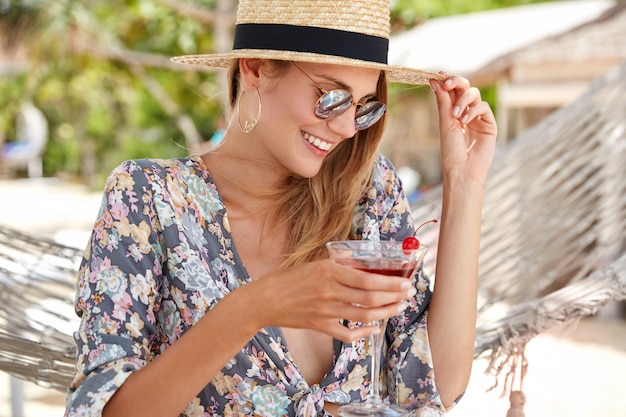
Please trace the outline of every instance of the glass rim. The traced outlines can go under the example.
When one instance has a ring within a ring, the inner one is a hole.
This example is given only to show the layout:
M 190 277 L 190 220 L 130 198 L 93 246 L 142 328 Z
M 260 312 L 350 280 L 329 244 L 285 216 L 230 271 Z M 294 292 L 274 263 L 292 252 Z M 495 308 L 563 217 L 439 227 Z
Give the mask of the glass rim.
M 424 244 L 420 244 L 420 247 L 415 249 L 404 249 L 402 246 L 402 241 L 384 241 L 362 240 L 336 240 L 327 242 L 325 245 L 328 250 L 357 250 L 365 252 L 379 253 L 383 252 L 388 253 L 400 252 L 404 254 L 416 252 L 429 249 L 429 245 Z

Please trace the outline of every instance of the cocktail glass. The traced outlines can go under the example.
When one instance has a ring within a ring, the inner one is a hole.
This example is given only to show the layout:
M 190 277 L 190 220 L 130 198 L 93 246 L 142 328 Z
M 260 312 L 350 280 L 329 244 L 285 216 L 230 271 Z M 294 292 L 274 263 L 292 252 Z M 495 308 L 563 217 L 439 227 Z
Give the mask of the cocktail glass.
M 422 261 L 429 248 L 425 244 L 416 249 L 402 249 L 402 242 L 354 240 L 328 242 L 326 246 L 331 259 L 338 263 L 356 268 L 361 270 L 384 275 L 411 278 Z M 367 346 L 371 360 L 371 381 L 368 395 L 365 401 L 360 403 L 350 403 L 339 408 L 339 415 L 343 417 L 396 417 L 409 415 L 408 411 L 402 407 L 384 402 L 380 393 L 380 374 L 382 350 L 382 336 L 387 324 L 387 319 L 374 323 L 381 327 L 381 332 L 368 337 Z

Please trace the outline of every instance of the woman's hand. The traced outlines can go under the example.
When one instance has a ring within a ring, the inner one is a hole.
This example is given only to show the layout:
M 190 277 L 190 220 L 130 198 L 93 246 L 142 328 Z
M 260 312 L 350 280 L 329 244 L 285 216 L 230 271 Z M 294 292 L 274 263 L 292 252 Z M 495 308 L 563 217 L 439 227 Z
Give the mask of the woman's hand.
M 439 122 L 441 145 L 441 159 L 444 176 L 451 175 L 458 175 L 462 178 L 484 182 L 493 157 L 497 132 L 495 117 L 488 103 L 482 100 L 480 92 L 476 87 L 471 87 L 467 79 L 457 76 L 452 76 L 442 73 L 447 78 L 442 82 L 431 80 L 431 86 L 436 96 L 439 112 Z
M 339 319 L 344 319 L 366 323 L 394 316 L 406 308 L 405 300 L 414 296 L 416 291 L 409 279 L 369 273 L 338 264 L 330 260 L 322 260 L 271 273 L 242 287 L 237 291 L 248 291 L 254 305 L 252 310 L 260 321 L 260 327 L 275 326 L 312 329 L 322 332 L 345 342 L 350 342 L 378 331 L 378 326 L 367 326 L 351 329 L 340 324 Z

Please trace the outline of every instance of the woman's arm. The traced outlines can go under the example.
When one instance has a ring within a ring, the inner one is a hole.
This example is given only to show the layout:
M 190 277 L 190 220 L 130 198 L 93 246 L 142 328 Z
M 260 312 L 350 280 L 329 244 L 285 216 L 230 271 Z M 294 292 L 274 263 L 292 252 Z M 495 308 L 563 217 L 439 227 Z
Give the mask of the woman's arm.
M 429 337 L 435 373 L 435 379 L 443 406 L 448 408 L 465 390 L 469 379 L 473 358 L 476 318 L 477 271 L 478 267 L 478 245 L 480 233 L 481 207 L 480 202 L 482 191 L 479 186 L 462 191 L 456 191 L 453 187 L 464 187 L 458 184 L 444 186 L 444 190 L 435 282 L 428 320 Z
M 435 283 L 428 319 L 429 337 L 437 386 L 444 406 L 448 406 L 464 392 L 468 382 L 473 359 L 476 313 L 478 262 L 483 191 L 487 173 L 493 157 L 497 130 L 494 117 L 488 104 L 481 99 L 479 90 L 471 87 L 466 79 L 459 77 L 449 77 L 444 83 L 430 82 L 438 102 L 443 176 L 443 197 Z
M 366 336 L 378 328 L 374 327 L 346 328 L 338 322 L 337 316 L 356 321 L 367 322 L 397 314 L 404 306 L 403 300 L 412 296 L 414 291 L 405 279 L 366 273 L 328 260 L 323 260 L 306 264 L 286 270 L 273 272 L 230 293 L 162 354 L 141 369 L 133 373 L 109 401 L 103 415 L 107 417 L 135 415 L 166 416 L 178 415 L 195 395 L 202 390 L 233 356 L 263 327 L 274 326 L 315 329 L 347 342 Z M 358 306 L 371 306 L 366 309 Z
M 254 300 L 248 299 L 248 292 L 242 289 L 227 296 L 164 352 L 140 370 L 134 372 L 115 393 L 104 409 L 103 416 L 128 416 L 132 415 L 169 416 L 179 415 L 186 406 L 208 383 L 222 368 L 255 334 L 261 327 L 253 320 L 247 308 Z

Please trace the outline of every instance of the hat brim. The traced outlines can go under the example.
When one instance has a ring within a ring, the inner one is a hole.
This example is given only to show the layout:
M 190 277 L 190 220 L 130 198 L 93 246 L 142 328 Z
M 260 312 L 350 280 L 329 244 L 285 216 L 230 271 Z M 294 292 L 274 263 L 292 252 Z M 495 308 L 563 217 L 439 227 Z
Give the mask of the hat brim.
M 442 81 L 445 77 L 438 73 L 411 68 L 394 66 L 367 61 L 336 56 L 311 53 L 276 50 L 237 49 L 231 52 L 222 54 L 206 54 L 178 56 L 171 58 L 172 62 L 183 64 L 195 65 L 213 68 L 229 68 L 233 60 L 243 58 L 255 58 L 298 61 L 341 65 L 377 69 L 385 71 L 389 82 L 417 85 L 428 85 L 430 80 Z

